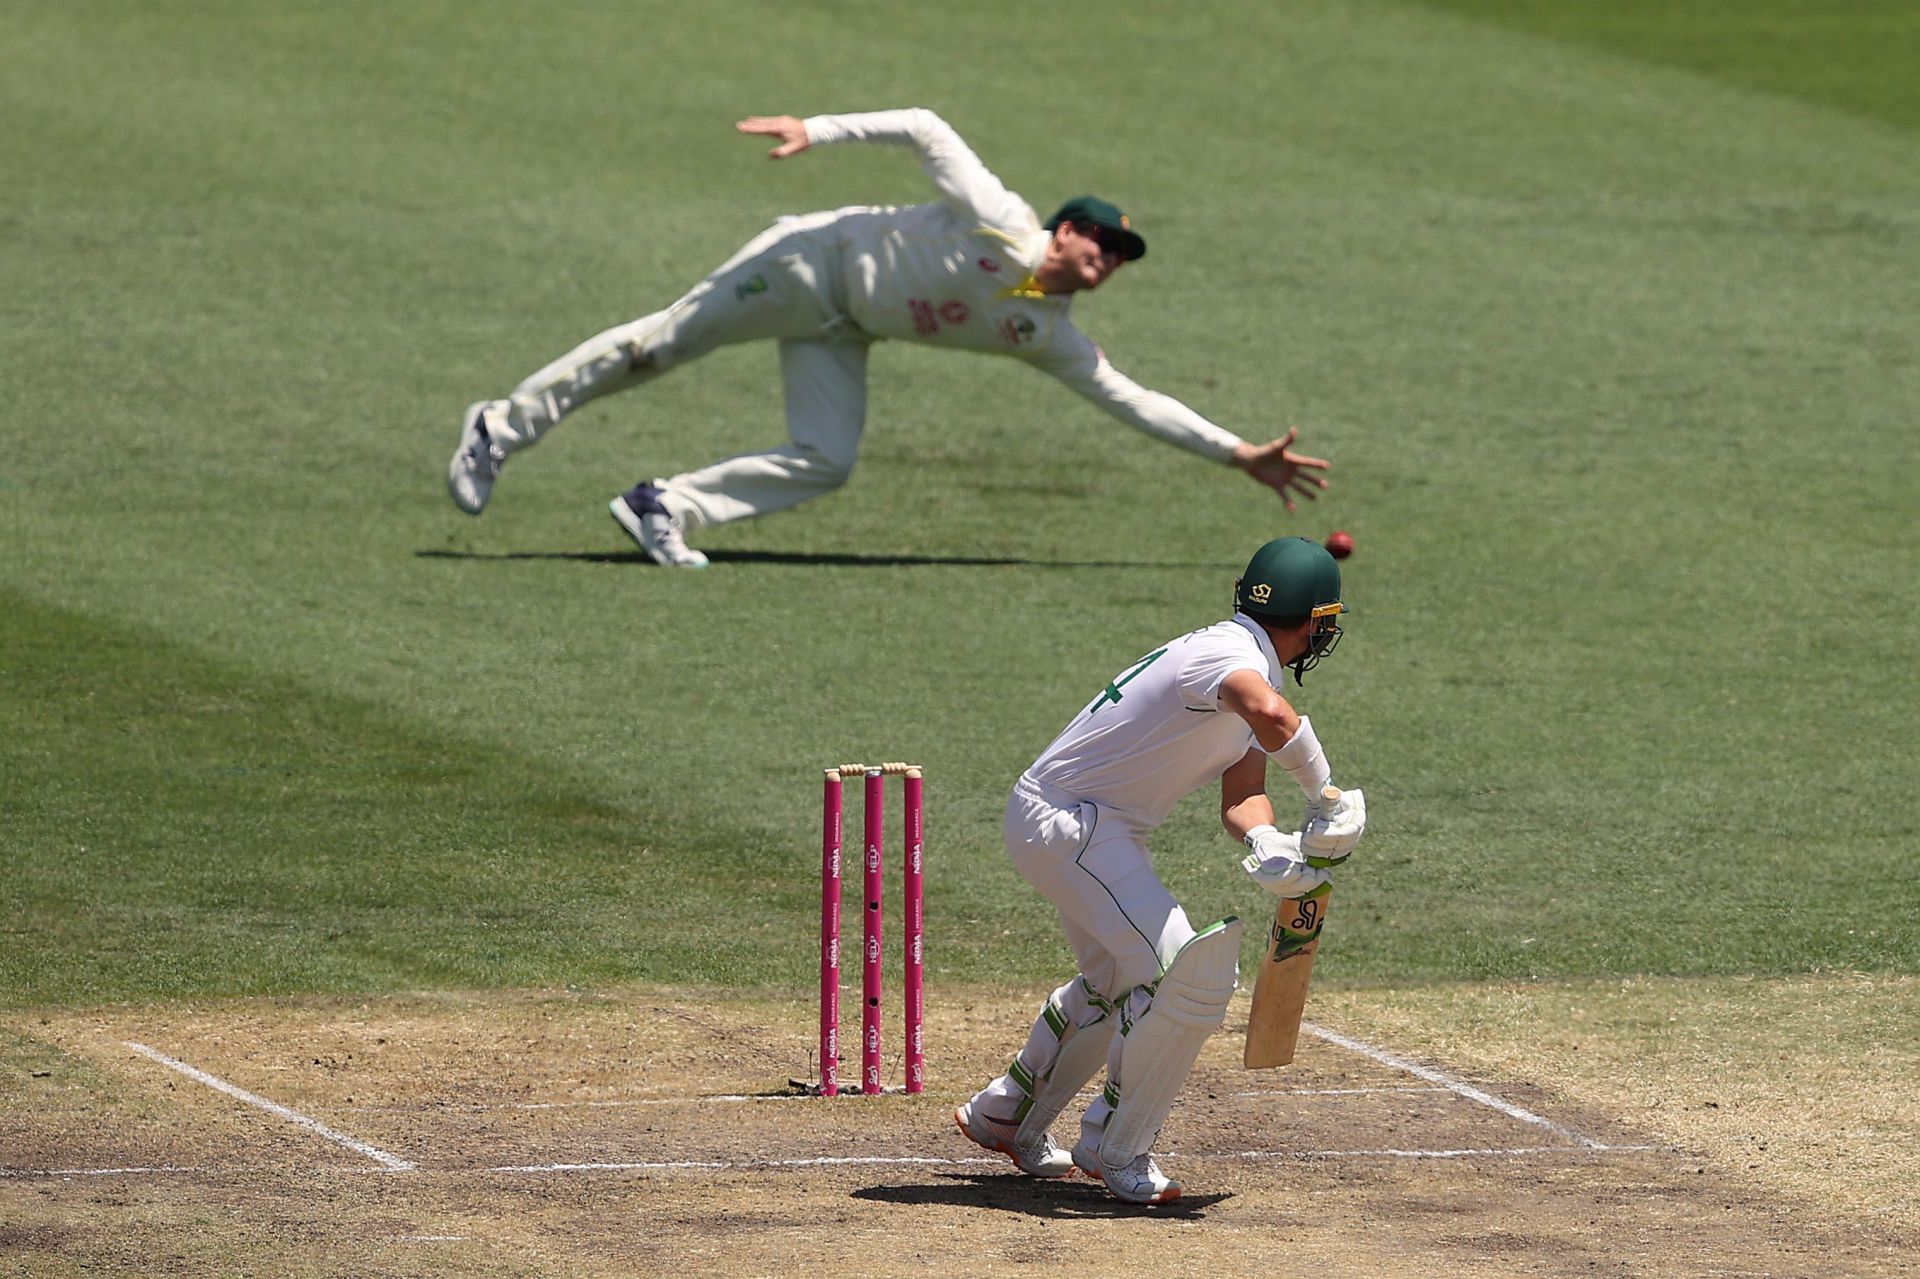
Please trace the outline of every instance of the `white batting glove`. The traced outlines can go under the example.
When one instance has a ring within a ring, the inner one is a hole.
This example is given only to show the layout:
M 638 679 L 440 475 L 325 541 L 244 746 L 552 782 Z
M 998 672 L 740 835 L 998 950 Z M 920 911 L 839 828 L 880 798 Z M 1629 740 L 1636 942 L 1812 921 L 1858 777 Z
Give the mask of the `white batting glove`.
M 1271 825 L 1261 825 L 1249 831 L 1242 840 L 1251 851 L 1242 861 L 1242 867 L 1261 887 L 1281 898 L 1299 897 L 1327 883 L 1331 877 L 1327 870 L 1311 866 L 1301 850 L 1301 835 L 1281 832 Z
M 1355 789 L 1342 791 L 1338 802 L 1330 806 L 1323 804 L 1310 807 L 1299 837 L 1300 848 L 1309 865 L 1318 868 L 1330 867 L 1345 862 L 1364 832 L 1366 821 L 1366 808 L 1363 791 Z

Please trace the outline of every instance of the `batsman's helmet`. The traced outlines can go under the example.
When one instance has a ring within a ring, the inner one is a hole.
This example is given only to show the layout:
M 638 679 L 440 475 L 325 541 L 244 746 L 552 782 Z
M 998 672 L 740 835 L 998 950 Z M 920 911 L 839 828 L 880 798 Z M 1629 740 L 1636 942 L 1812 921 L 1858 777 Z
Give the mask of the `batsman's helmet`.
M 1256 551 L 1235 586 L 1235 606 L 1241 612 L 1276 625 L 1291 627 L 1310 619 L 1307 650 L 1290 664 L 1298 684 L 1304 672 L 1333 650 L 1342 632 L 1336 618 L 1346 610 L 1341 600 L 1341 578 L 1337 562 L 1324 547 L 1302 536 L 1271 540 Z

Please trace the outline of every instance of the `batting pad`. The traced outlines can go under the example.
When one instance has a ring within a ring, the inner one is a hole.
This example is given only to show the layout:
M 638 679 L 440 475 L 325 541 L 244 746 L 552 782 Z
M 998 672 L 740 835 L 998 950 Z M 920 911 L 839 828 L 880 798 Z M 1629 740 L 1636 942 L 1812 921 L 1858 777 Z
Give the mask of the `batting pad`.
M 1105 1064 L 1117 1018 L 1105 1015 L 1089 1026 L 1077 1027 L 1069 1023 L 1060 1039 L 1058 1052 L 1047 1075 L 1030 1094 L 1029 1102 L 1022 1116 L 1018 1137 L 1024 1141 L 1034 1141 L 1047 1131 L 1066 1106 Z
M 1198 934 L 1180 950 L 1159 980 L 1145 1013 L 1122 1024 L 1121 1079 L 1119 1106 L 1106 1126 L 1099 1154 L 1110 1167 L 1123 1167 L 1147 1151 L 1162 1127 L 1206 1039 L 1223 1024 L 1236 983 L 1242 922 L 1231 916 Z

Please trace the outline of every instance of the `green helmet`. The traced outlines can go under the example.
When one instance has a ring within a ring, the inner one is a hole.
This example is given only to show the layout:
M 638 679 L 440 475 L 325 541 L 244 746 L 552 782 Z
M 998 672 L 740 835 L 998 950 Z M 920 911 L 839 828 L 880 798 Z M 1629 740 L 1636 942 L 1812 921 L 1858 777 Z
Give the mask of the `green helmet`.
M 1235 586 L 1235 607 L 1248 615 L 1275 623 L 1311 619 L 1307 650 L 1290 664 L 1297 681 L 1335 646 L 1342 631 L 1335 619 L 1346 609 L 1341 600 L 1341 576 L 1335 559 L 1324 547 L 1302 536 L 1271 540 L 1256 551 Z

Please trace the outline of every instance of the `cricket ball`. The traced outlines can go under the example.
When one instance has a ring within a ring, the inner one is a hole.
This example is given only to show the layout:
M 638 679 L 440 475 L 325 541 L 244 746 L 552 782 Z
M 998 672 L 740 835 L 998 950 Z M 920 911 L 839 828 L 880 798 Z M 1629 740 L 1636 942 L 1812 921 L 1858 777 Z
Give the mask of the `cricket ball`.
M 1335 559 L 1345 559 L 1352 553 L 1354 545 L 1351 535 L 1344 531 L 1334 531 L 1326 538 L 1325 547 Z

